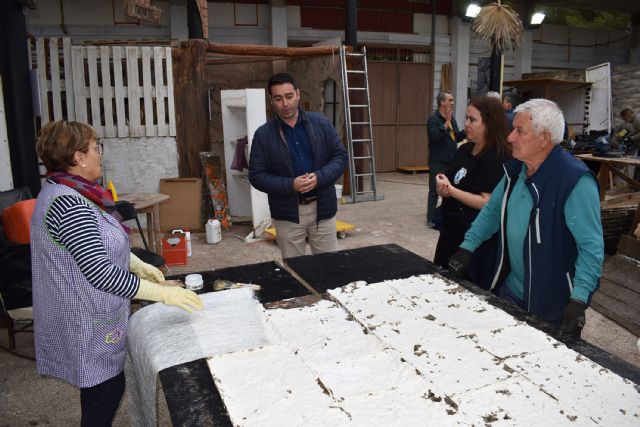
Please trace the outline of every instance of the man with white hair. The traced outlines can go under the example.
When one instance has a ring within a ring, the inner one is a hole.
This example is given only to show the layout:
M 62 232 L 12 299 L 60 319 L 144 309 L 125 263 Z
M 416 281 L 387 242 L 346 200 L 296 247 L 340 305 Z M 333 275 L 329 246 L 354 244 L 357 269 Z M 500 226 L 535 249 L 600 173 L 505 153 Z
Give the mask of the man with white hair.
M 495 91 L 490 91 L 486 93 L 487 98 L 488 97 L 497 99 L 499 102 L 502 99 L 500 93 Z
M 514 128 L 508 137 L 514 159 L 504 164 L 505 174 L 467 233 L 459 249 L 450 259 L 449 267 L 456 274 L 465 273 L 472 252 L 495 233 L 499 232 L 500 243 L 497 263 L 491 289 L 500 296 L 560 328 L 560 332 L 578 339 L 584 324 L 585 310 L 599 284 L 604 254 L 598 187 L 593 173 L 580 161 L 570 155 L 558 145 L 562 139 L 564 124 L 562 112 L 554 102 L 544 99 L 533 99 L 515 108 Z

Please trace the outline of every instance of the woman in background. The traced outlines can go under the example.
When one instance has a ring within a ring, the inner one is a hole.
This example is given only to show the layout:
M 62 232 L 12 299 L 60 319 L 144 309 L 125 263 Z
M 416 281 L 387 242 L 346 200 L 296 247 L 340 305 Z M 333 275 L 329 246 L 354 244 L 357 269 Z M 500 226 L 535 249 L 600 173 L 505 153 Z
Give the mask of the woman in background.
M 160 270 L 141 261 L 131 253 L 128 235 L 119 222 L 111 194 L 95 183 L 101 176 L 101 146 L 97 144 L 95 130 L 88 125 L 76 122 L 56 121 L 48 124 L 41 130 L 35 149 L 47 168 L 47 178 L 38 197 L 31 223 L 31 242 L 34 327 L 37 370 L 41 374 L 57 377 L 80 389 L 83 426 L 110 426 L 124 392 L 125 382 L 123 369 L 127 343 L 127 330 L 131 298 L 163 302 L 189 311 L 202 308 L 202 303 L 196 293 L 177 287 L 166 287 L 158 284 L 165 280 Z
M 510 158 L 510 147 L 507 142 L 508 126 L 503 107 L 499 100 L 484 95 L 472 99 L 467 109 L 464 128 L 468 142 L 460 146 L 446 173 L 436 175 L 437 193 L 442 197 L 442 224 L 434 258 L 435 263 L 446 268 L 450 257 L 458 248 L 471 224 L 490 196 L 503 174 L 502 164 Z M 468 278 L 480 286 L 488 289 L 494 266 L 496 246 L 496 238 L 489 240 L 475 252 Z

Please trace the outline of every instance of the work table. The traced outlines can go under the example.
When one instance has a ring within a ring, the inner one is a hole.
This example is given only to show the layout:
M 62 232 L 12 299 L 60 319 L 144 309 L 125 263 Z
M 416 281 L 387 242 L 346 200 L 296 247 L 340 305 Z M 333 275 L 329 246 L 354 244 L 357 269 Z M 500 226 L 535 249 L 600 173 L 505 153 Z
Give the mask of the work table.
M 281 307 L 285 304 L 307 306 L 312 310 L 335 309 L 327 306 L 327 301 L 313 304 L 320 299 L 320 293 L 360 280 L 372 283 L 434 273 L 440 271 L 433 264 L 396 245 L 382 245 L 313 256 L 308 256 L 289 260 L 288 265 L 304 283 L 303 286 L 285 270 L 274 263 L 266 263 L 205 272 L 205 284 L 215 278 L 224 278 L 231 281 L 258 283 L 262 288 L 257 297 L 269 308 Z M 164 369 L 158 373 L 174 425 L 232 425 L 205 358 Z M 482 344 L 482 339 L 486 339 L 482 331 L 482 323 L 492 324 L 494 318 L 508 314 L 513 325 L 531 325 L 544 333 L 538 333 L 542 341 L 556 342 L 569 348 L 560 354 L 573 350 L 598 363 L 612 372 L 638 384 L 640 380 L 640 373 L 638 369 L 583 341 L 575 341 L 555 335 L 555 330 L 538 319 L 488 293 L 464 281 L 454 282 L 444 280 L 454 287 L 461 285 L 465 290 L 458 304 L 464 305 L 464 300 L 469 300 L 473 307 L 485 307 L 478 310 L 476 325 L 466 325 L 463 319 L 450 318 L 444 327 L 473 331 L 475 327 L 477 337 L 470 338 Z M 384 334 L 384 327 L 377 330 L 373 311 L 369 316 L 357 320 L 375 334 Z M 464 391 L 457 386 L 453 390 L 453 399 L 464 403 L 468 411 L 473 412 L 473 406 Z M 429 291 L 436 298 L 459 298 L 458 292 L 452 289 L 439 296 L 436 288 Z M 350 284 L 347 288 L 360 292 L 372 292 L 367 286 Z M 438 319 L 441 305 L 434 305 L 430 312 Z M 358 302 L 349 303 L 347 298 L 343 305 L 346 310 L 352 310 Z M 495 315 L 483 316 L 482 310 L 497 310 Z M 514 359 L 507 365 L 519 370 L 518 360 Z M 342 300 L 341 294 L 331 290 L 334 299 Z M 511 374 L 501 369 L 497 371 L 507 379 Z M 418 304 L 423 311 L 430 305 L 424 301 Z M 436 321 L 424 324 L 440 330 Z M 435 370 L 428 378 L 438 378 Z M 287 314 L 275 308 L 276 321 L 279 312 Z M 277 301 L 285 298 L 291 299 L 283 303 Z M 393 348 L 400 348 L 401 344 L 393 344 Z M 389 337 L 398 340 L 393 332 Z M 410 298 L 417 298 L 421 293 L 415 294 Z M 425 279 L 413 278 L 419 282 Z M 359 315 L 356 309 L 352 315 Z

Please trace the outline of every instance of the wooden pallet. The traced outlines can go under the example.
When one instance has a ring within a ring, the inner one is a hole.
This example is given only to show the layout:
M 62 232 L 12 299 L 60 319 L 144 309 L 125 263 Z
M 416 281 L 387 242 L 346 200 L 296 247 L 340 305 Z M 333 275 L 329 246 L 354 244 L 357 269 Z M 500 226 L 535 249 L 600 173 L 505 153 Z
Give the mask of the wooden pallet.
M 416 166 L 405 166 L 397 168 L 398 171 L 405 173 L 409 173 L 413 174 L 420 173 L 425 173 L 429 172 L 429 167 L 425 165 L 420 165 Z

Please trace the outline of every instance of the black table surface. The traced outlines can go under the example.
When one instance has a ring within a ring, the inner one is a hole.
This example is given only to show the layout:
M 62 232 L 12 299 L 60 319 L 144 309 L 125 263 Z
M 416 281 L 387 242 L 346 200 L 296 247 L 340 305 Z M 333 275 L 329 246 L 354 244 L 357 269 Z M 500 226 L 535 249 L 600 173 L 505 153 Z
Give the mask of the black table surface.
M 455 281 L 470 291 L 485 296 L 488 302 L 564 343 L 569 347 L 625 378 L 640 385 L 640 370 L 603 350 L 581 340 L 575 340 L 559 335 L 552 326 L 489 292 L 463 280 L 456 279 L 431 262 L 395 244 L 387 244 L 288 259 L 286 264 L 319 293 L 359 280 L 374 283 L 386 280 L 406 278 L 414 275 L 438 273 Z M 232 425 L 217 389 L 213 381 L 205 358 L 167 368 L 159 372 L 159 376 L 172 420 L 174 426 Z M 303 297 L 312 293 L 283 268 L 273 262 L 202 272 L 205 285 L 204 292 L 208 292 L 206 285 L 219 278 L 238 282 L 259 284 L 262 288 L 258 298 L 263 304 L 288 298 Z
M 196 292 L 201 293 L 211 292 L 213 284 L 216 280 L 220 279 L 249 284 L 256 284 L 260 286 L 260 290 L 256 292 L 256 296 L 261 303 L 268 303 L 308 295 L 313 293 L 305 287 L 296 279 L 283 267 L 272 261 L 267 262 L 208 271 L 199 272 L 203 277 L 204 288 Z M 170 279 L 178 279 L 183 280 L 186 275 L 175 275 L 167 278 Z
M 352 282 L 362 280 L 368 283 L 374 283 L 394 279 L 402 279 L 417 275 L 434 273 L 438 270 L 435 265 L 421 257 L 395 244 L 386 244 L 352 249 L 312 256 L 304 256 L 287 259 L 287 265 L 319 293 L 323 293 L 330 289 L 340 287 Z

